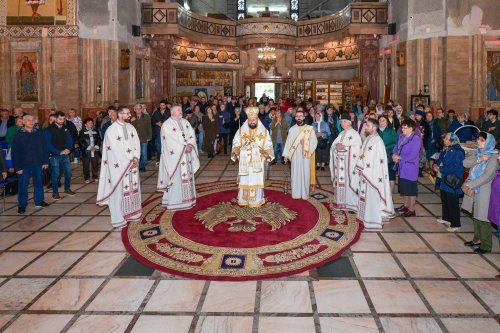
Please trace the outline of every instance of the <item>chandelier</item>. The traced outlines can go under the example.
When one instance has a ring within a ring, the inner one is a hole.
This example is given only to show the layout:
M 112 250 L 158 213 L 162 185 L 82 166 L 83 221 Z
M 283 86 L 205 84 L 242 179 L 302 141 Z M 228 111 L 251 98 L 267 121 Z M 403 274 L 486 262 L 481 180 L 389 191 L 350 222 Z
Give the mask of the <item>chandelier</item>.
M 260 48 L 257 49 L 258 53 L 257 57 L 258 61 L 259 64 L 263 65 L 265 70 L 267 71 L 270 69 L 270 65 L 274 64 L 276 61 L 276 57 L 275 48 L 273 47 L 269 47 L 267 41 L 264 47 Z

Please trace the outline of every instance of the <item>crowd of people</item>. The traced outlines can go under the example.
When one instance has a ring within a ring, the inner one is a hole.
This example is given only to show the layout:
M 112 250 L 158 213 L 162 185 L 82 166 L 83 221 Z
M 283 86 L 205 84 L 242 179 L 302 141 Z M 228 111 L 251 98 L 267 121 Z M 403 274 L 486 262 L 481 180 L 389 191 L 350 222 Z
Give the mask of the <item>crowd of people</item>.
M 163 154 L 206 154 L 209 158 L 231 154 L 232 160 L 240 159 L 240 169 L 260 168 L 241 161 L 241 149 L 246 146 L 242 133 L 253 129 L 266 135 L 260 154 L 271 164 L 292 163 L 292 197 L 306 200 L 315 184 L 315 174 L 329 167 L 334 187 L 335 207 L 356 212 L 367 228 L 379 229 L 397 213 L 405 217 L 414 217 L 419 179 L 426 172 L 434 176 L 441 196 L 442 217 L 436 221 L 446 225 L 449 232 L 460 231 L 460 198 L 463 197 L 462 208 L 472 213 L 474 218 L 474 239 L 465 243 L 481 253 L 491 251 L 491 223 L 500 224 L 500 210 L 491 203 L 492 193 L 498 193 L 500 133 L 500 123 L 497 110 L 489 109 L 474 124 L 467 113 L 421 105 L 405 113 L 402 107 L 390 101 L 386 104 L 357 101 L 347 113 L 330 105 L 299 98 L 274 100 L 264 95 L 260 99 L 233 96 L 185 97 L 159 101 L 156 110 L 149 110 L 142 103 L 129 108 L 121 107 L 118 101 L 92 118 L 81 119 L 73 108 L 66 113 L 54 110 L 43 124 L 35 124 L 35 118 L 16 106 L 11 115 L 8 110 L 0 110 L 0 141 L 5 141 L 8 148 L 7 158 L 12 160 L 14 170 L 2 170 L 3 179 L 13 172 L 18 180 L 18 212 L 25 213 L 29 176 L 33 176 L 35 206 L 44 208 L 48 205 L 44 200 L 42 178 L 49 173 L 53 200 L 61 199 L 59 192 L 61 176 L 65 176 L 63 190 L 66 195 L 74 195 L 71 185 L 71 163 L 82 164 L 85 183 L 98 182 L 104 194 L 115 173 L 111 168 L 103 178 L 103 167 L 111 165 L 112 144 L 107 133 L 112 129 L 118 140 L 131 134 L 134 140 L 129 149 L 131 154 L 137 153 L 137 170 L 145 173 L 149 159 L 155 161 L 160 170 L 158 188 L 168 192 L 174 184 L 169 184 L 173 170 L 163 172 L 161 167 Z M 256 206 L 264 201 L 263 192 L 241 191 L 238 202 Z M 195 187 L 181 204 L 166 195 L 164 205 L 172 207 L 191 207 Z M 393 208 L 392 195 L 396 183 L 404 201 L 399 207 Z M 194 174 L 194 158 L 182 159 L 182 164 L 191 165 L 190 174 Z M 462 144 L 473 141 L 477 144 L 477 149 L 464 148 Z M 122 124 L 123 132 L 117 135 L 115 123 Z M 111 197 L 108 192 L 99 202 L 108 202 Z M 175 189 L 183 193 L 190 193 L 187 187 Z M 133 189 L 136 182 L 131 178 L 129 187 Z M 181 137 L 176 137 L 176 128 L 180 128 Z M 124 169 L 123 173 L 132 174 L 131 169 Z

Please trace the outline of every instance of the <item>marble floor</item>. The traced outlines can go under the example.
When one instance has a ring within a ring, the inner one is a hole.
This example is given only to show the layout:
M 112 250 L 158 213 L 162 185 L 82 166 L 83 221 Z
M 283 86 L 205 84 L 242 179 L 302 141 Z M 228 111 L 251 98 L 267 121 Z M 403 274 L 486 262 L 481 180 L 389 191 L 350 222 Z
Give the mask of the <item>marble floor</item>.
M 17 215 L 16 198 L 6 197 L 5 213 L 0 215 L 0 331 L 9 333 L 90 332 L 253 333 L 406 332 L 499 332 L 500 294 L 500 280 L 494 280 L 500 266 L 500 247 L 495 233 L 493 254 L 476 255 L 462 243 L 471 239 L 473 229 L 470 217 L 463 215 L 461 233 L 448 233 L 442 225 L 435 222 L 440 213 L 440 200 L 427 179 L 420 178 L 417 218 L 396 218 L 386 225 L 383 232 L 363 232 L 360 240 L 338 260 L 329 265 L 331 269 L 317 269 L 294 276 L 272 280 L 243 282 L 211 282 L 185 279 L 155 271 L 135 262 L 125 251 L 120 239 L 120 232 L 111 229 L 108 210 L 95 205 L 96 184 L 84 184 L 80 167 L 74 167 L 72 189 L 78 193 L 74 197 L 67 196 L 45 209 L 35 209 L 31 200 L 25 215 Z M 210 161 L 205 156 L 196 182 L 235 181 L 237 166 L 231 164 L 226 156 L 218 156 Z M 143 201 L 154 195 L 157 171 L 147 171 L 142 178 Z M 332 187 L 328 171 L 318 171 L 317 184 L 328 189 Z M 273 178 L 284 179 L 283 166 L 273 166 L 269 174 Z M 147 170 L 155 170 L 154 162 L 149 164 Z M 46 193 L 46 202 L 52 202 L 50 193 Z M 395 194 L 394 201 L 400 203 L 400 197 Z

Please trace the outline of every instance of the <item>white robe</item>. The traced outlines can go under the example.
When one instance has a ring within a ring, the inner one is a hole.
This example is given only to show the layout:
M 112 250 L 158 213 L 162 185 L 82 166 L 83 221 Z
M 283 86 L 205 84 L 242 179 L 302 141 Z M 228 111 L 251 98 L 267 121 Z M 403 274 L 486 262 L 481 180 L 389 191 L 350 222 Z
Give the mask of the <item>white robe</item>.
M 357 186 L 355 169 L 359 156 L 359 152 L 362 144 L 360 135 L 354 129 L 350 128 L 346 130 L 343 130 L 333 143 L 331 147 L 330 158 L 330 168 L 334 192 L 334 199 L 333 206 L 338 209 L 356 211 L 358 205 Z M 345 146 L 345 151 L 337 151 L 336 146 L 339 142 Z
M 127 223 L 127 221 L 140 219 L 142 213 L 141 200 L 140 179 L 139 172 L 137 167 L 133 168 L 132 163 L 133 159 L 140 160 L 140 144 L 139 137 L 134 127 L 130 124 L 116 121 L 106 131 L 102 147 L 102 154 L 101 167 L 97 197 L 97 205 L 108 205 L 111 215 L 111 224 L 115 227 L 124 227 Z
M 242 206 L 259 207 L 265 203 L 264 192 L 264 163 L 272 161 L 274 158 L 273 145 L 268 131 L 259 120 L 257 128 L 253 130 L 249 128 L 247 120 L 236 133 L 232 143 L 232 154 L 231 158 L 234 162 L 239 158 L 238 185 L 239 189 L 238 198 L 238 204 Z M 266 152 L 269 156 L 266 161 L 261 151 Z
M 380 136 L 377 134 L 372 136 L 368 136 L 364 142 L 360 152 L 360 157 L 356 166 L 356 170 L 359 181 L 358 193 L 359 197 L 357 216 L 368 230 L 381 230 L 383 227 L 383 222 L 388 220 L 394 217 L 394 209 L 393 205 L 387 166 L 387 156 L 384 142 Z
M 317 138 L 313 127 L 309 125 L 298 126 L 294 125 L 289 131 L 283 152 L 283 157 L 285 157 L 291 161 L 291 180 L 292 198 L 297 199 L 309 199 L 310 180 L 311 168 L 311 157 L 315 151 L 317 144 Z
M 195 174 L 200 166 L 196 142 L 196 136 L 192 127 L 188 121 L 184 119 L 175 120 L 171 117 L 163 123 L 161 130 L 161 143 L 162 149 L 158 175 L 157 190 L 163 192 L 162 205 L 168 210 L 182 210 L 192 208 L 196 203 Z M 190 153 L 185 152 L 188 145 L 194 147 Z

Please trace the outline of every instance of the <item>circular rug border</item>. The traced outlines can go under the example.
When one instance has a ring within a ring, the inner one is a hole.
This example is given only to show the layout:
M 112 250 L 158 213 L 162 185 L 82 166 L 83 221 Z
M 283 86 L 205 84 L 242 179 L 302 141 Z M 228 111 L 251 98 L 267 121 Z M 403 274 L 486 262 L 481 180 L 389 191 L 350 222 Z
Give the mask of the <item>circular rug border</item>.
M 359 228 L 356 235 L 355 235 L 350 243 L 341 250 L 337 252 L 334 256 L 322 261 L 297 270 L 280 273 L 259 276 L 251 275 L 239 277 L 232 277 L 226 276 L 222 277 L 214 276 L 214 277 L 181 272 L 164 267 L 151 262 L 141 255 L 133 248 L 128 240 L 128 225 L 122 229 L 121 234 L 122 242 L 127 252 L 135 259 L 145 265 L 160 271 L 166 273 L 176 276 L 199 280 L 214 281 L 257 281 L 261 280 L 279 278 L 296 275 L 324 265 L 338 258 L 348 249 L 358 241 L 364 228 L 364 224 L 356 218 L 356 222 L 359 223 Z M 154 196 L 143 203 L 142 202 L 142 207 L 161 197 L 161 193 L 160 196 Z M 212 182 L 202 183 L 198 186 L 220 183 L 217 181 Z M 322 188 L 321 186 L 316 185 L 316 187 L 326 192 L 333 194 L 333 192 Z M 279 182 L 283 182 L 285 181 L 277 180 Z

